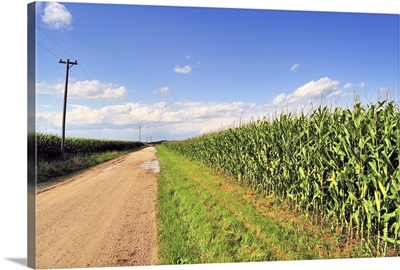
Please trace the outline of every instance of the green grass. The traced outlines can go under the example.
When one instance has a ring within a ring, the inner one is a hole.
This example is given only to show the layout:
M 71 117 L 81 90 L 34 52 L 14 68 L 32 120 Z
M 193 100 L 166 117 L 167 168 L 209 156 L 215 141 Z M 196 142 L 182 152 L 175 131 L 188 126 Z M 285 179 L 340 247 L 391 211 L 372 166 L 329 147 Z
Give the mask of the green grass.
M 144 148 L 141 147 L 134 150 L 112 151 L 108 151 L 100 153 L 84 154 L 71 154 L 67 155 L 66 160 L 59 159 L 55 159 L 51 161 L 39 161 L 37 168 L 37 182 L 40 183 L 51 181 L 55 178 L 59 177 L 63 177 L 89 168 L 96 165 L 112 159 L 117 158 L 130 152 L 138 150 Z
M 157 211 L 159 246 L 159 264 L 183 264 L 262 261 L 360 257 L 364 254 L 350 247 L 341 246 L 340 237 L 336 234 L 312 225 L 310 221 L 289 211 L 278 199 L 271 197 L 267 198 L 254 193 L 251 189 L 237 185 L 231 178 L 216 174 L 210 169 L 205 166 L 187 159 L 167 149 L 165 145 L 157 146 L 160 165 Z
M 36 158 L 29 157 L 37 161 L 37 183 L 42 183 L 55 180 L 54 178 L 64 177 L 91 167 L 101 163 L 118 157 L 133 151 L 139 150 L 147 146 L 141 142 L 137 141 L 107 140 L 103 139 L 78 138 L 72 137 L 65 138 L 65 159 L 62 158 L 61 147 L 61 137 L 55 134 L 47 134 L 38 132 L 28 134 L 28 146 L 35 149 Z

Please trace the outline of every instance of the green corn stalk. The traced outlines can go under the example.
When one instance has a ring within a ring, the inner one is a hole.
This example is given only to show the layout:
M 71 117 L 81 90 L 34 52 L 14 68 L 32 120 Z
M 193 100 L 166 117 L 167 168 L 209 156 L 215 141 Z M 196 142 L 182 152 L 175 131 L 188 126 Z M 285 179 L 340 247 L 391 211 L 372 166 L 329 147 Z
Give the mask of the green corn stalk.
M 176 143 L 168 143 L 169 147 L 193 159 L 204 163 L 218 171 L 231 174 L 237 178 L 239 183 L 245 184 L 268 196 L 274 195 L 289 201 L 293 208 L 315 218 L 318 222 L 331 221 L 334 228 L 346 228 L 349 239 L 358 239 L 369 248 L 374 246 L 375 254 L 386 253 L 391 244 L 395 249 L 399 239 L 399 218 L 396 211 L 400 206 L 399 180 L 400 172 L 400 116 L 398 106 L 393 102 L 381 102 L 366 106 L 356 103 L 352 110 L 337 108 L 333 111 L 321 106 L 308 114 L 295 115 L 290 113 L 285 113 L 268 117 L 232 128 L 192 138 Z

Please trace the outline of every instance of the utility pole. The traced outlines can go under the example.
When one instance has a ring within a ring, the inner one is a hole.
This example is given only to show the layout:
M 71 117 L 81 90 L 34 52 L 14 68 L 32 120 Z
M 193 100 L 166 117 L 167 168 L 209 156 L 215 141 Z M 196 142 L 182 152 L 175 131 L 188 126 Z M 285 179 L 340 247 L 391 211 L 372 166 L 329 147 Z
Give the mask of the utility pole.
M 69 70 L 73 65 L 77 65 L 78 64 L 77 61 L 71 62 L 70 61 L 68 58 L 67 61 L 63 61 L 60 59 L 59 63 L 62 64 L 66 64 L 66 73 L 65 86 L 64 95 L 63 110 L 62 129 L 61 148 L 62 158 L 65 159 L 65 150 L 64 146 L 65 142 L 65 131 L 66 113 L 67 96 L 68 82 Z
M 139 127 L 139 142 L 141 142 L 141 124 Z

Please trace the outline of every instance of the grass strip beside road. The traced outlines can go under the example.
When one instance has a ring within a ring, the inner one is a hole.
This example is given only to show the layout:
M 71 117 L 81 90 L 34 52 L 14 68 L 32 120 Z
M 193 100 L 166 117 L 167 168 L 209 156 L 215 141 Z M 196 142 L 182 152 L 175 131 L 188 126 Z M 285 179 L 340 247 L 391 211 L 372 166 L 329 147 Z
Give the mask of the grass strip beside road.
M 66 177 L 72 174 L 72 173 L 76 173 L 94 166 L 107 161 L 114 159 L 127 154 L 134 151 L 138 151 L 144 147 L 139 147 L 133 150 L 109 151 L 99 153 L 81 154 L 73 154 L 67 155 L 67 160 L 57 159 L 50 161 L 45 161 L 38 163 L 37 170 L 37 182 L 40 183 L 51 181 L 55 178 L 62 177 Z
M 158 199 L 157 210 L 159 246 L 159 264 L 210 263 L 263 261 L 360 257 L 359 252 L 340 246 L 340 242 L 334 234 L 312 225 L 308 220 L 289 211 L 274 198 L 267 198 L 253 193 L 250 188 L 241 187 L 225 176 L 217 174 L 205 166 L 187 159 L 169 150 L 163 145 L 157 147 L 160 166 Z

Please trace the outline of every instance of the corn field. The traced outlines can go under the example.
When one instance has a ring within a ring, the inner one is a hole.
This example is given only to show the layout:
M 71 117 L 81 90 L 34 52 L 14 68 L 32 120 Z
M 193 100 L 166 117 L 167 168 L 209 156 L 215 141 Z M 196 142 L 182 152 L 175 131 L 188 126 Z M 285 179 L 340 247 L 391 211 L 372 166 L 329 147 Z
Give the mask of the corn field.
M 340 233 L 347 243 L 355 243 L 363 246 L 372 256 L 399 256 L 400 234 L 400 115 L 398 105 L 393 101 L 385 101 L 365 106 L 358 103 L 351 109 L 338 108 L 331 110 L 326 107 L 321 106 L 308 114 L 282 114 L 269 121 L 265 118 L 246 125 L 167 144 L 169 148 L 197 161 L 207 164 L 219 172 L 231 174 L 241 184 L 249 185 L 255 190 L 268 196 L 273 195 L 280 197 L 296 210 L 307 215 L 315 221 L 325 225 Z
M 133 149 L 137 148 L 143 145 L 143 143 L 136 141 L 128 141 L 106 140 L 97 139 L 77 138 L 65 138 L 65 151 L 67 155 L 76 154 L 87 154 L 103 152 L 108 151 L 119 151 Z M 57 135 L 52 134 L 36 133 L 36 142 L 37 156 L 38 162 L 55 160 L 61 158 L 61 137 Z

